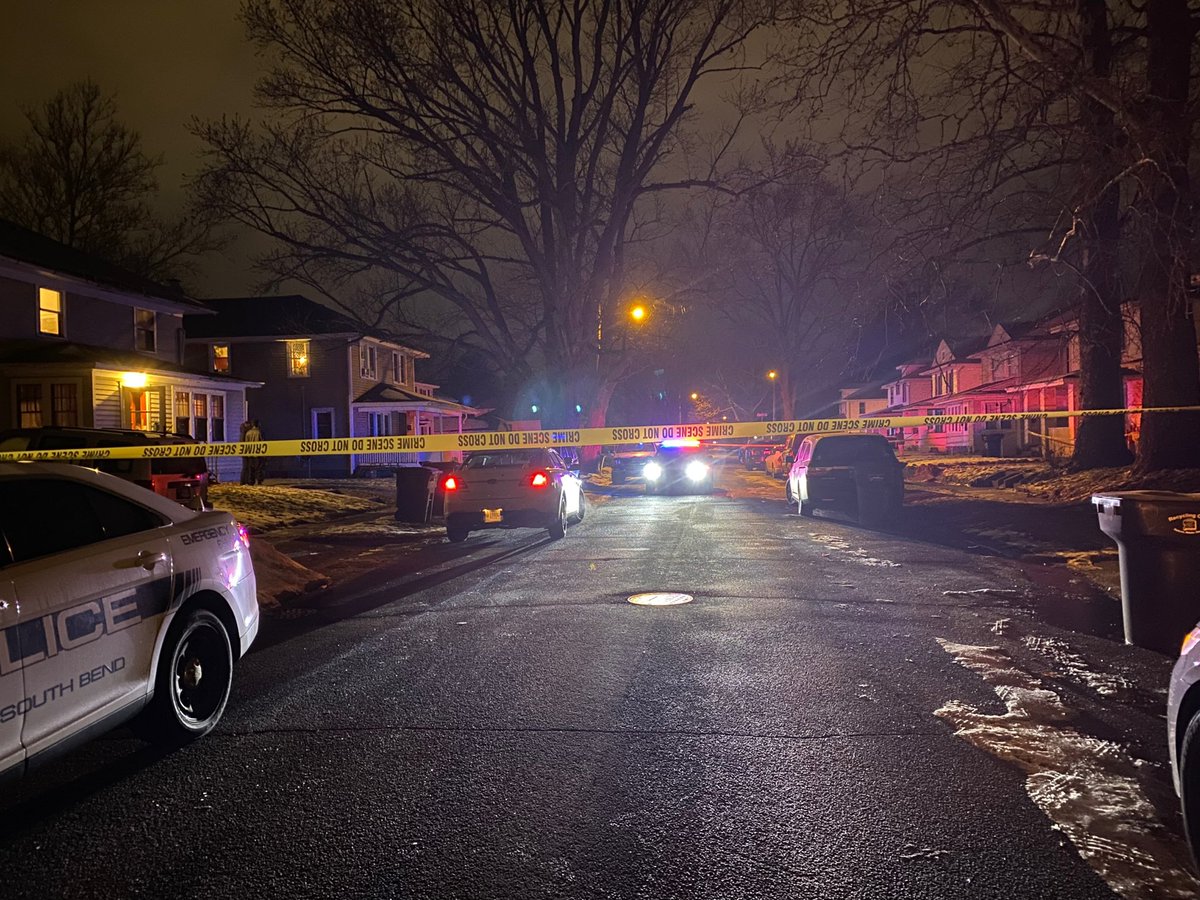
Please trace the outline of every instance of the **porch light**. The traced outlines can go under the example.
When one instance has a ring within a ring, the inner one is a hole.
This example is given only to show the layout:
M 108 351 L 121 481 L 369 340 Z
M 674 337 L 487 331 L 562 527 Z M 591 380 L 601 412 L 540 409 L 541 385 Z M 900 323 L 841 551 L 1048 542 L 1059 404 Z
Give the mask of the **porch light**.
M 125 372 L 120 375 L 119 381 L 122 387 L 137 389 L 144 388 L 147 383 L 147 375 L 142 372 Z

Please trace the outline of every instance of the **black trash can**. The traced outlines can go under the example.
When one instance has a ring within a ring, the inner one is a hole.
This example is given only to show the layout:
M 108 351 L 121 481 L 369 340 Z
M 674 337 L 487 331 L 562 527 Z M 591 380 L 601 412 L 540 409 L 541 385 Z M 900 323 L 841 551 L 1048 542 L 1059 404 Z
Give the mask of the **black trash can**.
M 1130 491 L 1092 495 L 1101 530 L 1118 544 L 1125 642 L 1175 656 L 1179 654 L 1182 640 L 1200 619 L 1200 495 L 1158 491 Z
M 983 433 L 984 455 L 991 457 L 1003 457 L 1003 434 Z
M 399 468 L 396 472 L 396 508 L 395 517 L 397 521 L 421 524 L 429 522 L 432 510 L 435 489 L 439 471 L 421 466 Z

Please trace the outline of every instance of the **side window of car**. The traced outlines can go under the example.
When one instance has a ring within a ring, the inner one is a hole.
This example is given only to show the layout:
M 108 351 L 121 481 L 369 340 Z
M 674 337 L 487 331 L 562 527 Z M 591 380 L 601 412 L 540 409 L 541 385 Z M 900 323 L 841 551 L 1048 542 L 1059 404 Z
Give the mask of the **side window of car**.
M 99 518 L 80 485 L 71 481 L 54 479 L 0 479 L 0 528 L 7 540 L 13 562 L 18 563 L 66 551 L 101 541 L 105 536 Z
M 552 449 L 548 451 L 548 455 L 551 467 L 565 469 L 566 465 L 557 451 Z
M 163 526 L 166 522 L 163 517 L 137 504 L 118 496 L 99 489 L 81 485 L 103 529 L 105 539 L 111 539 L 154 529 Z

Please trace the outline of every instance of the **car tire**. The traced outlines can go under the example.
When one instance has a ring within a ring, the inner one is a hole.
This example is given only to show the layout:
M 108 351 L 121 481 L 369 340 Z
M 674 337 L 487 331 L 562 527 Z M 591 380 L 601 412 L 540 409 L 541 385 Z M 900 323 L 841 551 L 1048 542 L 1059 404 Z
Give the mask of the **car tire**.
M 808 518 L 812 518 L 814 515 L 815 509 L 811 501 L 805 501 L 804 499 L 797 497 L 796 499 L 797 509 L 800 516 Z
M 582 490 L 579 492 L 578 509 L 573 521 L 580 524 L 584 519 L 586 512 L 586 501 L 584 492 Z
M 611 483 L 614 485 L 620 485 L 626 483 L 626 474 L 624 471 L 613 468 L 611 478 Z
M 231 690 L 234 658 L 230 636 L 216 614 L 204 608 L 194 608 L 178 614 L 170 627 L 160 655 L 154 683 L 155 691 L 149 705 L 136 722 L 137 732 L 152 742 L 169 747 L 181 746 L 210 732 L 221 719 Z
M 1193 856 L 1193 860 L 1200 860 L 1200 713 L 1192 717 L 1183 733 L 1179 753 L 1181 810 L 1184 822 L 1185 834 Z
M 797 501 L 796 500 L 793 495 L 790 478 L 785 481 L 785 497 L 789 505 Z
M 469 529 L 458 527 L 447 526 L 446 534 L 449 541 L 453 543 L 460 543 L 466 540 L 469 535 Z
M 565 536 L 567 524 L 567 519 L 565 498 L 560 500 L 558 516 L 551 521 L 547 529 L 551 540 L 560 540 Z

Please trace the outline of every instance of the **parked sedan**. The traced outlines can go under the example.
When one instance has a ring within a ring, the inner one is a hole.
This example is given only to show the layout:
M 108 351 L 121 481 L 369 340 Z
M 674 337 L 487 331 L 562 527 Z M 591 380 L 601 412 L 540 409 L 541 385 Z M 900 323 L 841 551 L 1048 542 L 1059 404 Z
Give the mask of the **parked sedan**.
M 208 733 L 222 716 L 230 691 L 234 664 L 254 641 L 260 621 L 247 532 L 226 512 L 197 512 L 121 479 L 78 466 L 59 463 L 0 463 L 0 776 L 12 776 L 131 718 L 141 734 L 171 746 Z
M 1170 680 L 1167 711 L 1169 749 L 1175 788 L 1180 798 L 1185 829 L 1194 860 L 1200 860 L 1200 624 L 1184 639 L 1181 655 L 1174 667 Z
M 462 542 L 472 531 L 497 528 L 545 528 L 553 539 L 563 538 L 569 522 L 583 520 L 585 504 L 581 481 L 567 466 L 559 454 L 553 449 L 512 449 L 479 452 L 469 455 L 461 468 L 443 477 L 447 538 L 453 542 Z
M 886 438 L 875 434 L 797 435 L 793 441 L 795 458 L 788 475 L 786 494 L 790 501 L 795 502 L 801 516 L 811 516 L 816 509 L 833 509 L 854 513 L 861 522 L 877 522 L 897 514 L 902 506 L 904 493 L 903 468 Z
M 683 439 L 663 442 L 655 454 L 643 467 L 643 477 L 647 493 L 709 493 L 713 490 L 714 478 L 714 462 L 711 456 L 698 440 Z

